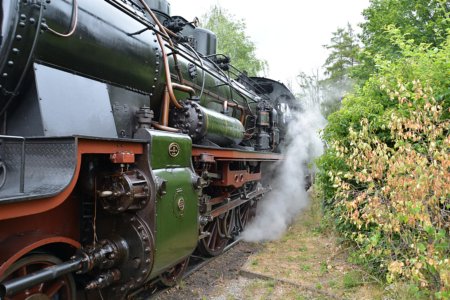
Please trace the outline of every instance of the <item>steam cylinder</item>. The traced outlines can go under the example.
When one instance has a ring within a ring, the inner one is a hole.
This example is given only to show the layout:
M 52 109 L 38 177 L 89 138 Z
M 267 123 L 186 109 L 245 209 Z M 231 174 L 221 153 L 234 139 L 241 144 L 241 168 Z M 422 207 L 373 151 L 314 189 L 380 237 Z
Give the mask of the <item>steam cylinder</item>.
M 194 142 L 199 142 L 205 139 L 221 146 L 225 146 L 233 144 L 238 144 L 243 140 L 245 130 L 240 121 L 236 119 L 207 108 L 203 107 L 197 103 L 190 101 L 186 101 L 183 108 L 179 109 L 173 109 L 171 112 L 171 126 L 181 129 L 183 133 L 188 134 Z

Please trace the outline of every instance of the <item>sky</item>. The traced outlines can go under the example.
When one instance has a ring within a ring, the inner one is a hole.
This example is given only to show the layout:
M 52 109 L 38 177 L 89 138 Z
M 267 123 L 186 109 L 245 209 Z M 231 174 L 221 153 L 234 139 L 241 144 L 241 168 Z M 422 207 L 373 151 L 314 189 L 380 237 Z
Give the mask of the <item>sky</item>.
M 321 67 L 329 54 L 323 45 L 329 44 L 333 32 L 339 27 L 345 27 L 348 22 L 355 27 L 364 20 L 361 13 L 369 4 L 369 0 L 285 0 L 269 1 L 243 0 L 198 0 L 194 1 L 178 0 L 169 0 L 171 7 L 171 14 L 182 16 L 190 21 L 207 13 L 213 5 L 219 5 L 225 9 L 237 19 L 244 19 L 247 26 L 246 33 L 255 44 L 257 49 L 256 53 L 258 58 L 266 60 L 270 66 L 266 76 L 292 86 L 293 90 L 297 89 L 295 78 L 301 71 L 310 74 Z M 319 73 L 324 73 L 320 68 Z

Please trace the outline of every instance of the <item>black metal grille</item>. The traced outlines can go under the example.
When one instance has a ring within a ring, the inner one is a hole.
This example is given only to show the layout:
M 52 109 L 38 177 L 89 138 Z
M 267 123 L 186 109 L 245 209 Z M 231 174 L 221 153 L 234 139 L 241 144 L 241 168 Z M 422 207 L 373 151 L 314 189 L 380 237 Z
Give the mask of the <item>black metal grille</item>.
M 6 176 L 4 185 L 0 190 L 0 202 L 18 201 L 49 196 L 59 193 L 69 184 L 74 174 L 76 166 L 76 150 L 75 139 L 26 139 L 24 144 L 16 139 L 0 138 L 0 159 L 4 164 L 6 170 L 0 176 Z M 22 154 L 24 150 L 24 163 L 22 171 Z M 21 188 L 21 181 L 24 186 Z

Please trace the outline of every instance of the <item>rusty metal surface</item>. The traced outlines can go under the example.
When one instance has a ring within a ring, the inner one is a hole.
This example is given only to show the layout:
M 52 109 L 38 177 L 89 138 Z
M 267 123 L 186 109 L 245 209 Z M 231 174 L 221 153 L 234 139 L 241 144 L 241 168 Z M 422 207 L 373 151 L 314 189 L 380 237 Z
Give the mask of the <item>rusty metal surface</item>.
M 225 162 L 223 166 L 221 179 L 214 181 L 212 185 L 219 186 L 231 186 L 235 188 L 238 188 L 244 185 L 245 183 L 253 181 L 259 181 L 261 178 L 261 172 L 255 173 L 251 173 L 246 170 L 230 170 L 229 163 Z
M 123 152 L 118 152 L 110 155 L 110 159 L 113 163 L 118 164 L 125 164 L 134 163 L 135 161 L 135 157 L 134 153 L 125 151 L 121 151 Z

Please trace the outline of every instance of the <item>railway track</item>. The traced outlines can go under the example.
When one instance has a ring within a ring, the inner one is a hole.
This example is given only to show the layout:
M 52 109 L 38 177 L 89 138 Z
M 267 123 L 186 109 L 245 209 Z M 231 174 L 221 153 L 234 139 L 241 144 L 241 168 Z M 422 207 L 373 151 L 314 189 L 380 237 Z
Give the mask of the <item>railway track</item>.
M 195 255 L 191 255 L 188 268 L 184 273 L 182 279 L 184 279 L 190 276 L 194 273 L 201 269 L 237 245 L 240 241 L 238 238 L 226 246 L 223 251 L 221 255 L 216 256 L 212 257 L 204 257 Z M 150 283 L 147 287 L 137 291 L 130 295 L 128 299 L 137 300 L 143 300 L 154 299 L 165 292 L 173 287 L 163 287 L 159 286 L 157 281 Z

